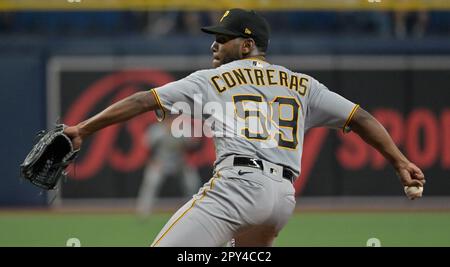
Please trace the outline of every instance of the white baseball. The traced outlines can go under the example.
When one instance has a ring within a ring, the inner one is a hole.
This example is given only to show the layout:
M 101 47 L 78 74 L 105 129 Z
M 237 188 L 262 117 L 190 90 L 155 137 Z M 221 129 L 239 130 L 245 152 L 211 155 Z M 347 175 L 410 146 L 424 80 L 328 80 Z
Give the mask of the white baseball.
M 404 189 L 405 193 L 408 197 L 408 198 L 412 199 L 421 197 L 423 192 L 423 187 L 421 186 L 405 186 Z

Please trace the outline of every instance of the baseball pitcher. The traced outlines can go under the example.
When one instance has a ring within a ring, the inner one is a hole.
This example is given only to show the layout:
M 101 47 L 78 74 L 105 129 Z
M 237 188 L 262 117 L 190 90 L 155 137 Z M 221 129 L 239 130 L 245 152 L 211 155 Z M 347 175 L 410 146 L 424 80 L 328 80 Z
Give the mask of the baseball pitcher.
M 324 126 L 341 130 L 345 132 L 354 131 L 366 142 L 378 150 L 394 167 L 403 187 L 423 187 L 425 181 L 423 172 L 402 154 L 381 124 L 362 108 L 341 96 L 332 92 L 314 78 L 268 62 L 265 57 L 269 42 L 269 26 L 263 17 L 253 11 L 232 9 L 225 12 L 217 25 L 201 28 L 204 32 L 215 35 L 215 40 L 211 46 L 213 68 L 195 72 L 185 78 L 145 92 L 139 92 L 112 105 L 93 117 L 75 126 L 67 127 L 64 132 L 73 140 L 76 148 L 80 148 L 83 140 L 94 132 L 112 124 L 122 122 L 145 112 L 155 110 L 161 120 L 168 113 L 183 113 L 201 117 L 210 128 L 216 147 L 216 160 L 212 177 L 191 199 L 174 214 L 153 241 L 152 246 L 221 246 L 234 238 L 236 246 L 271 246 L 274 239 L 287 222 L 293 211 L 296 203 L 293 182 L 299 176 L 304 134 L 308 128 Z M 411 199 L 421 197 L 421 190 L 404 190 Z

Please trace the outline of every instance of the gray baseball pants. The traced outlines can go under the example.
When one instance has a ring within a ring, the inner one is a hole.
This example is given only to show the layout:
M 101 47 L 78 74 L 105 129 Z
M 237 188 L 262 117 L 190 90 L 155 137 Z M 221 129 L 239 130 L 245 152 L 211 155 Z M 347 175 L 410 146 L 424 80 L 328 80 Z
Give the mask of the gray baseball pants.
M 151 246 L 160 247 L 176 246 L 181 247 L 214 247 L 223 246 L 240 232 L 262 226 L 266 226 L 272 229 L 277 233 L 285 226 L 295 207 L 295 191 L 291 182 L 281 176 L 282 170 L 275 173 L 270 173 L 266 170 L 280 167 L 271 163 L 264 161 L 265 168 L 262 170 L 250 167 L 232 166 L 232 159 L 227 158 L 215 168 L 214 176 L 205 184 L 193 198 L 181 207 L 171 218 L 156 237 Z

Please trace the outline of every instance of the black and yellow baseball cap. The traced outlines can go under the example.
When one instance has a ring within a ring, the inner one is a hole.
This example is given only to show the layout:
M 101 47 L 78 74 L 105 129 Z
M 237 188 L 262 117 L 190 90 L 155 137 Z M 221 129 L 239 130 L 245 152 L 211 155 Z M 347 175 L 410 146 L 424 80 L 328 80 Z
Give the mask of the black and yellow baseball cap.
M 268 46 L 270 31 L 269 25 L 265 19 L 254 11 L 235 8 L 228 10 L 225 12 L 217 25 L 202 27 L 201 30 L 206 33 L 213 34 L 222 34 L 236 37 L 253 38 L 257 46 L 262 48 L 265 50 Z

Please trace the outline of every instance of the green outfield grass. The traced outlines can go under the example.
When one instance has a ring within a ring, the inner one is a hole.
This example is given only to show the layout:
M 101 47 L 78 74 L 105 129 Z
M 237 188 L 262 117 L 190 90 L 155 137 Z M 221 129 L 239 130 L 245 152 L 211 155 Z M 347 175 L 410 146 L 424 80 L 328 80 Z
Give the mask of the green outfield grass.
M 276 240 L 275 246 L 365 246 L 368 239 L 374 237 L 381 240 L 381 246 L 450 246 L 450 212 L 442 213 L 421 212 L 387 213 L 377 212 L 373 213 L 341 212 L 337 213 L 315 212 L 307 212 L 294 215 Z M 28 212 L 0 212 L 0 246 L 65 246 L 68 239 L 74 237 L 78 238 L 83 246 L 148 246 L 170 216 L 170 214 L 155 214 L 146 221 L 139 220 L 132 214 L 91 214 Z

